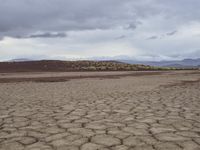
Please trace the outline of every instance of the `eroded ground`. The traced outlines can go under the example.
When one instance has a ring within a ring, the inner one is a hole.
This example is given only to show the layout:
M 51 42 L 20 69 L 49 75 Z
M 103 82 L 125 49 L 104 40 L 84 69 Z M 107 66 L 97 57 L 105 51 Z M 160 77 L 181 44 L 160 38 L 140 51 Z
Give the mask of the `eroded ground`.
M 166 72 L 161 74 L 134 76 L 126 76 L 114 79 L 101 78 L 73 79 L 66 82 L 29 82 L 24 82 L 0 83 L 0 150 L 184 150 L 200 150 L 200 73 L 197 71 L 182 71 L 180 72 Z

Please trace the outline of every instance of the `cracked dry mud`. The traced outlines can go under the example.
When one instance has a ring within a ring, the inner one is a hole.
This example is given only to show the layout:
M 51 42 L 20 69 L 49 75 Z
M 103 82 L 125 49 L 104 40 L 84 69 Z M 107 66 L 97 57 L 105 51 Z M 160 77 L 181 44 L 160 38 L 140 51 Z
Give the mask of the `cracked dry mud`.
M 26 82 L 22 83 L 0 83 L 0 150 L 200 150 L 200 81 L 188 82 L 179 84 L 181 80 L 199 80 L 199 73 L 182 73 L 172 73 L 160 75 L 135 77 L 122 77 L 118 79 L 78 79 L 65 82 L 43 83 Z

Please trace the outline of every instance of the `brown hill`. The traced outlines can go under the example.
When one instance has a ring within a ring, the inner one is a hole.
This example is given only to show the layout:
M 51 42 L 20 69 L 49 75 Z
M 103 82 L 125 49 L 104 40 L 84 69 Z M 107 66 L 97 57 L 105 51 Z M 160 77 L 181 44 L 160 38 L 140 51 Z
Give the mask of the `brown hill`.
M 59 72 L 78 71 L 128 71 L 147 70 L 158 70 L 159 68 L 143 65 L 136 65 L 130 64 L 114 61 L 68 61 L 48 60 L 42 60 L 40 61 L 34 61 L 14 62 L 0 62 L 0 71 L 1 73 L 6 72 Z

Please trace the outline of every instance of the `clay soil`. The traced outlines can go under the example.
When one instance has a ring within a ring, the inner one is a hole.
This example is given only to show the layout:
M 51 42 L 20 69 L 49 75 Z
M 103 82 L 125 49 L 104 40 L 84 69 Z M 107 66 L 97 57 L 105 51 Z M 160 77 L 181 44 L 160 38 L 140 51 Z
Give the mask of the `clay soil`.
M 0 73 L 0 150 L 200 150 L 200 71 L 172 71 L 128 72 L 122 72 L 42 72 Z

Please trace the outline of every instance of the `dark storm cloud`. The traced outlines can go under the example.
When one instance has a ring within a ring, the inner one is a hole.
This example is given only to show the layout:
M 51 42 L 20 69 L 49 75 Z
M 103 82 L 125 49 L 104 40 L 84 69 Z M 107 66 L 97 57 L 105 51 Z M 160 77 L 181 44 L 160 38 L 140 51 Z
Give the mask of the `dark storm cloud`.
M 128 5 L 131 1 L 127 0 L 122 1 L 120 0 L 69 0 L 8 0 L 0 0 L 0 32 L 5 36 L 21 36 L 38 31 L 60 31 L 79 30 L 104 29 L 111 28 L 116 26 L 125 25 L 131 23 L 135 17 L 131 9 Z
M 131 23 L 125 28 L 128 29 L 135 30 L 139 24 L 140 23 Z
M 170 32 L 166 33 L 167 36 L 171 36 L 175 35 L 178 31 L 177 30 Z
M 28 38 L 62 38 L 67 36 L 66 33 L 43 33 L 41 34 L 34 34 L 29 36 Z
M 147 40 L 151 40 L 160 39 L 166 38 L 168 36 L 172 36 L 176 34 L 177 34 L 178 31 L 176 29 L 175 31 L 169 32 L 165 34 L 157 35 L 151 36 L 147 38 Z
M 155 14 L 162 14 L 167 17 L 171 16 L 174 17 L 181 22 L 186 20 L 184 18 L 191 20 L 199 19 L 200 15 L 199 5 L 200 1 L 198 0 L 178 0 L 174 1 L 156 0 L 111 0 L 0 0 L 0 37 L 7 36 L 26 36 L 30 34 L 34 33 L 38 31 L 45 32 L 59 32 L 75 30 L 84 30 L 103 29 L 114 28 L 118 26 L 123 26 L 127 29 L 136 29 L 136 27 L 140 25 L 139 20 L 148 16 L 151 16 Z
M 122 35 L 117 37 L 116 36 L 115 40 L 118 40 L 126 38 L 126 36 L 124 35 Z
M 127 27 L 130 29 L 136 29 L 136 27 L 140 25 L 137 20 L 153 14 L 159 13 L 161 11 L 158 9 L 154 9 L 158 6 L 154 5 L 154 0 L 122 0 L 59 0 L 0 0 L 0 33 L 2 33 L 2 36 L 10 36 L 14 37 L 19 36 L 26 36 L 29 34 L 34 33 L 38 31 L 45 32 L 58 32 L 76 30 L 85 30 L 104 29 L 108 29 L 118 27 L 118 26 Z
M 34 38 L 62 38 L 67 37 L 67 34 L 63 32 L 52 32 L 54 33 L 48 32 L 44 32 L 46 33 L 38 33 L 25 36 L 17 35 L 12 37 L 19 39 L 23 39 Z
M 158 36 L 151 36 L 146 39 L 148 40 L 153 40 L 158 39 Z

